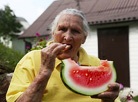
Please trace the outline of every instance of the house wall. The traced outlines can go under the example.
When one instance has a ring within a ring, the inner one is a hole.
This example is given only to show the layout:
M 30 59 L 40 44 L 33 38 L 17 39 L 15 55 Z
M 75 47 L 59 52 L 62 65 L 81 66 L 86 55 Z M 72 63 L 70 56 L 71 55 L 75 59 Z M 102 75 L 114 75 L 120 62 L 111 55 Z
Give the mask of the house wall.
M 25 46 L 24 48 L 25 44 L 23 40 L 23 39 L 14 38 L 12 41 L 12 49 L 16 50 L 24 54 L 25 52 Z
M 137 85 L 138 87 L 138 61 L 137 63 L 138 59 L 138 23 L 134 22 L 136 23 L 128 23 L 116 25 L 110 25 L 110 27 L 123 26 L 129 25 L 129 56 L 130 72 L 130 87 L 133 89 L 138 89 Z M 89 35 L 90 36 L 88 36 L 86 41 L 85 44 L 82 45 L 83 49 L 84 47 L 86 51 L 90 54 L 96 56 L 98 56 L 98 45 L 97 32 L 97 28 L 99 27 L 93 27 L 92 29 L 91 27 L 91 31 Z M 100 28 L 102 27 L 104 26 L 100 26 Z M 108 25 L 107 27 L 109 27 Z
M 24 31 L 29 27 L 29 23 L 23 18 L 21 17 L 17 17 L 17 20 L 21 23 L 23 27 L 21 28 L 21 32 L 19 33 L 15 33 L 16 37 L 12 39 L 11 44 L 12 42 L 12 44 L 11 48 L 20 52 L 24 54 L 25 54 L 25 41 L 24 43 L 23 39 L 19 39 L 18 37 L 22 34 L 23 34 Z
M 129 47 L 130 57 L 129 55 L 130 59 L 130 77 L 131 75 L 130 80 L 131 80 L 131 84 L 130 84 L 132 88 L 137 89 L 138 89 L 138 23 L 135 23 L 130 25 L 129 34 Z
M 98 43 L 97 34 L 96 30 L 98 29 L 93 28 L 90 33 L 87 37 L 87 38 L 85 42 L 82 46 L 87 52 L 88 53 L 91 55 L 93 55 L 97 57 L 98 57 Z

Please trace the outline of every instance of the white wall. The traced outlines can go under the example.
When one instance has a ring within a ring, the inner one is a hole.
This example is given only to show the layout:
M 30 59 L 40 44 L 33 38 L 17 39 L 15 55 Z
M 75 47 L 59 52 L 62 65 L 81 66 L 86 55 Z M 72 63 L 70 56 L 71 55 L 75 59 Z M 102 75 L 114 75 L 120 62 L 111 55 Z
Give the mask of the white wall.
M 98 57 L 98 47 L 97 34 L 96 29 L 92 29 L 92 33 L 91 31 L 90 33 L 87 37 L 86 41 L 82 46 L 87 52 L 88 54 L 93 55 L 97 57 Z
M 129 58 L 130 56 L 129 60 L 130 58 L 130 77 L 131 83 L 130 83 L 132 88 L 134 89 L 138 89 L 138 24 L 134 23 L 136 24 L 130 25 L 129 36 L 129 55 L 130 53 Z

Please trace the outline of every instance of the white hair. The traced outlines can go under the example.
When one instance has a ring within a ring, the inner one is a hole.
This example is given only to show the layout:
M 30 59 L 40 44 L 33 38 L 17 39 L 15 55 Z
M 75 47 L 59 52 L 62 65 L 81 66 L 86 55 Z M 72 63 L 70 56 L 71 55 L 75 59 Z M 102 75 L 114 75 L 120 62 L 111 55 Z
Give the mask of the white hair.
M 89 33 L 89 28 L 88 23 L 82 11 L 78 11 L 80 10 L 69 8 L 71 9 L 68 8 L 62 11 L 57 15 L 52 23 L 51 30 L 52 35 L 53 34 L 57 26 L 58 22 L 60 18 L 63 14 L 68 14 L 75 15 L 81 17 L 81 18 L 83 22 L 83 28 L 85 36 L 87 36 Z

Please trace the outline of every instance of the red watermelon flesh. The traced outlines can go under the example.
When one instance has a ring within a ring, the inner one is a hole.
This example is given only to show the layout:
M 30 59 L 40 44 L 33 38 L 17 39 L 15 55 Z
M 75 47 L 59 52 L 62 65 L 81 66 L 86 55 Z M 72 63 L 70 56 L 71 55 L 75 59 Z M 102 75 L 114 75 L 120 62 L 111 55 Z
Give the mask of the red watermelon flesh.
M 101 64 L 98 66 L 79 66 L 77 63 L 70 59 L 67 59 L 63 60 L 63 67 L 61 71 L 61 78 L 63 82 L 68 88 L 77 93 L 79 93 L 85 95 L 94 95 L 102 92 L 106 90 L 109 83 L 114 82 L 115 82 L 116 78 L 116 74 L 115 70 L 113 66 L 113 62 L 111 60 L 110 62 L 106 60 L 101 60 Z

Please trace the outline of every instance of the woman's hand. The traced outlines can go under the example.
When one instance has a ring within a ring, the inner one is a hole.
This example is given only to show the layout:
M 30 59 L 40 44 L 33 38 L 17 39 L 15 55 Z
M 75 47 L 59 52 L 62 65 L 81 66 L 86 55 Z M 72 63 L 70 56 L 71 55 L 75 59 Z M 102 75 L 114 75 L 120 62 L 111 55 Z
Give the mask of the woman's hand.
M 120 85 L 117 83 L 112 83 L 114 84 L 109 84 L 108 86 L 108 90 L 104 92 L 97 95 L 94 95 L 90 97 L 93 98 L 98 98 L 102 100 L 102 102 L 114 102 L 114 100 L 118 97 L 119 93 L 120 88 L 119 90 Z
M 48 71 L 46 70 L 50 71 L 54 71 L 53 70 L 55 63 L 55 59 L 61 52 L 62 54 L 62 51 L 66 48 L 66 44 L 57 43 L 53 43 L 51 44 L 45 48 L 44 47 L 41 51 L 41 70 L 46 71 L 44 70 Z

